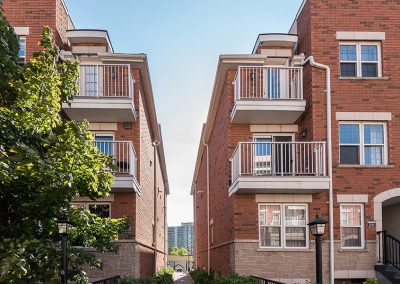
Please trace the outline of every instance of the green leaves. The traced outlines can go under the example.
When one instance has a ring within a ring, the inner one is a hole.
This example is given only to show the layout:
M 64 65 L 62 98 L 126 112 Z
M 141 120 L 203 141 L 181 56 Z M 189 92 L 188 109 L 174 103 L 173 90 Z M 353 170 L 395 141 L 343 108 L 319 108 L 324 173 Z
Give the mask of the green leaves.
M 69 278 L 77 283 L 87 283 L 87 277 L 82 266 L 100 267 L 100 261 L 84 249 L 71 246 L 79 243 L 84 246 L 95 248 L 100 251 L 117 251 L 118 247 L 113 241 L 128 227 L 125 219 L 102 219 L 86 211 L 70 206 L 74 197 L 86 196 L 94 200 L 108 195 L 114 178 L 105 168 L 112 168 L 111 158 L 101 153 L 91 143 L 92 136 L 88 130 L 88 123 L 80 123 L 62 119 L 60 115 L 62 102 L 68 102 L 77 91 L 78 65 L 74 62 L 60 60 L 58 48 L 53 42 L 51 31 L 48 27 L 44 28 L 41 43 L 42 51 L 38 53 L 22 68 L 16 64 L 18 48 L 17 38 L 0 13 L 0 203 L 0 281 L 6 281 L 10 283 L 59 283 L 60 267 L 59 236 L 55 220 L 59 217 L 62 208 L 67 209 L 74 226 L 71 231 L 68 253 L 70 271 Z

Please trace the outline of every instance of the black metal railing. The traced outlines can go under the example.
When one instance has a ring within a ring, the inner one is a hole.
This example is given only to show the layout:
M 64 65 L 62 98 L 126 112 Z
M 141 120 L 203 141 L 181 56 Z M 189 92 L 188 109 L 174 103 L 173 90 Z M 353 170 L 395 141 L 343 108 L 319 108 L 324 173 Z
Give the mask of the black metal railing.
M 286 284 L 284 283 L 272 280 L 262 278 L 255 276 L 253 276 L 251 277 L 257 280 L 257 283 L 262 284 Z
M 103 279 L 92 282 L 90 283 L 93 284 L 118 284 L 120 277 L 121 276 L 114 276 L 112 277 Z
M 379 231 L 378 233 L 377 231 L 378 245 L 378 262 L 382 263 L 386 265 L 391 265 L 396 268 L 400 270 L 400 240 L 397 239 L 389 234 L 386 233 L 386 231 Z

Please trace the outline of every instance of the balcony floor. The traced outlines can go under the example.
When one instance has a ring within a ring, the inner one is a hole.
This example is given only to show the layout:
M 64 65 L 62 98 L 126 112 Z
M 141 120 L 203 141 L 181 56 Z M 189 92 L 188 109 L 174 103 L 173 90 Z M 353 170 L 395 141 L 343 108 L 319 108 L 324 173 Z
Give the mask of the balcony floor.
M 301 115 L 305 111 L 306 101 L 304 100 L 245 100 L 237 100 L 232 111 L 231 119 L 232 123 L 239 124 L 293 124 Z
M 112 193 L 113 192 L 131 192 L 133 191 L 137 193 L 140 193 L 141 189 L 139 184 L 135 177 L 131 175 L 116 175 L 115 177 L 115 181 L 111 188 Z
M 241 176 L 234 181 L 229 189 L 229 195 L 236 193 L 271 193 L 305 194 L 318 193 L 329 189 L 329 184 L 330 178 L 323 176 Z
M 87 120 L 91 122 L 136 122 L 136 113 L 134 107 L 132 98 L 128 98 L 86 97 L 81 97 L 77 96 L 69 103 L 63 103 L 62 108 L 69 118 L 78 121 Z

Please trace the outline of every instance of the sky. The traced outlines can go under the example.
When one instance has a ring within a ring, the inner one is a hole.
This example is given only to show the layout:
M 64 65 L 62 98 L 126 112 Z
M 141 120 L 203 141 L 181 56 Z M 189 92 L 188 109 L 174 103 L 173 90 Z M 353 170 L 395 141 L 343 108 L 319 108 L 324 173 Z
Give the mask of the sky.
M 219 55 L 224 54 L 250 54 L 259 33 L 287 33 L 300 6 L 302 0 L 147 0 L 65 0 L 71 16 L 76 28 L 107 29 L 115 52 L 128 53 L 145 53 L 148 57 L 151 78 L 159 123 L 161 123 L 166 159 L 170 190 L 167 213 L 169 226 L 176 226 L 183 222 L 193 221 L 192 199 L 190 192 L 202 125 L 206 121 Z

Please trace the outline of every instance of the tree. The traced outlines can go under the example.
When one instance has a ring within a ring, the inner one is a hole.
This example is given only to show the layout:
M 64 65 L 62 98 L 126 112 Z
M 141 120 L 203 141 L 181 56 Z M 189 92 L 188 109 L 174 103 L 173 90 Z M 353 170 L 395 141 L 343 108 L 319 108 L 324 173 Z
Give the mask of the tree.
M 61 119 L 61 103 L 72 100 L 72 94 L 77 93 L 78 65 L 72 61 L 60 61 L 59 51 L 53 41 L 51 31 L 48 27 L 44 28 L 40 45 L 43 51 L 36 53 L 29 63 L 23 67 L 17 66 L 17 37 L 10 30 L 11 28 L 0 13 L 0 95 L 9 97 L 0 98 L 0 264 L 0 282 L 15 283 L 59 283 L 61 265 L 59 247 L 59 235 L 56 221 L 63 209 L 67 211 L 74 225 L 69 234 L 68 260 L 69 264 L 69 279 L 77 283 L 87 283 L 87 277 L 82 266 L 101 267 L 100 261 L 93 255 L 71 245 L 78 244 L 95 248 L 99 251 L 117 251 L 118 247 L 113 240 L 128 227 L 125 219 L 107 219 L 100 218 L 83 209 L 73 207 L 71 203 L 74 197 L 87 196 L 94 200 L 108 195 L 113 181 L 113 175 L 103 169 L 112 168 L 112 158 L 101 153 L 89 142 L 94 139 L 88 129 L 88 124 Z
M 189 253 L 188 249 L 184 247 L 179 247 L 181 248 L 176 247 L 172 247 L 170 251 L 170 255 L 176 255 L 183 256 L 187 256 Z

